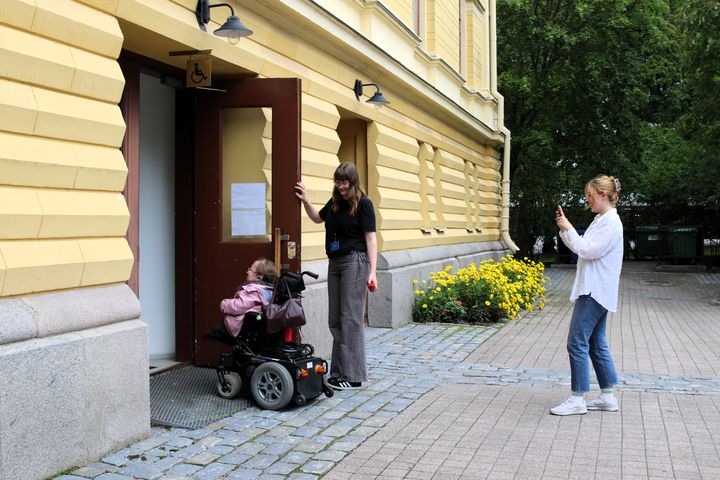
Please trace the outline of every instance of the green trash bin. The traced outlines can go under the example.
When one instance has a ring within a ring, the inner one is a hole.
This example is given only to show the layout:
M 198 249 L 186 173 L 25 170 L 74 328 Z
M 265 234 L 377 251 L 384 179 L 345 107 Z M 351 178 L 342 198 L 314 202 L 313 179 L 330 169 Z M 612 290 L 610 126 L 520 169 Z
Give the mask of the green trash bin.
M 657 257 L 661 254 L 660 239 L 660 230 L 658 226 L 638 226 L 635 230 L 635 239 L 636 243 L 635 248 L 635 258 L 650 257 Z
M 702 245 L 699 239 L 699 227 L 668 227 L 668 242 L 669 250 L 668 255 L 673 258 L 696 258 L 702 256 L 702 248 L 697 247 Z

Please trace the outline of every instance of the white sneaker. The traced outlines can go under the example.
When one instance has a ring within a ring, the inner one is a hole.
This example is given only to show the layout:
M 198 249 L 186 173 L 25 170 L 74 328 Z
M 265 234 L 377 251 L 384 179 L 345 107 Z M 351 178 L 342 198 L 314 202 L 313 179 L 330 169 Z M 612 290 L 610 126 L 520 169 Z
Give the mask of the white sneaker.
M 587 410 L 598 411 L 602 411 L 615 412 L 619 409 L 617 400 L 614 395 L 604 395 L 600 394 L 586 403 Z
M 584 399 L 583 397 L 577 397 L 571 396 L 561 404 L 555 407 L 550 409 L 550 413 L 554 415 L 564 416 L 569 415 L 573 415 L 586 414 L 587 410 Z

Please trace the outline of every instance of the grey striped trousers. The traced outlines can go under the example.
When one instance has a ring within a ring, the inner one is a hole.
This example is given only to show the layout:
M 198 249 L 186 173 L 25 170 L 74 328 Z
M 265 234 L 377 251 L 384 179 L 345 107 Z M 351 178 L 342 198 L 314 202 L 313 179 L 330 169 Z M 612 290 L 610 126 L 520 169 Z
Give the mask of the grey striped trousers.
M 352 382 L 367 382 L 367 373 L 365 343 L 364 321 L 367 293 L 367 282 L 370 266 L 367 252 L 356 252 L 329 260 L 328 272 L 329 326 L 333 338 L 330 377 L 343 377 Z

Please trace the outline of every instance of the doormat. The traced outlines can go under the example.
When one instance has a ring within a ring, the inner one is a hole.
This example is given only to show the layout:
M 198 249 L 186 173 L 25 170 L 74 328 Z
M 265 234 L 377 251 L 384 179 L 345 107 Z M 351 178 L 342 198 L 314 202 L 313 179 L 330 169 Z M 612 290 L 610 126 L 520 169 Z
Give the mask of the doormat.
M 231 416 L 237 412 L 254 406 L 254 402 L 250 399 L 241 396 L 228 400 L 216 395 L 217 375 L 215 369 L 186 366 L 155 375 L 150 377 L 150 396 L 151 424 L 159 426 L 181 427 L 192 429 L 200 428 L 219 420 Z

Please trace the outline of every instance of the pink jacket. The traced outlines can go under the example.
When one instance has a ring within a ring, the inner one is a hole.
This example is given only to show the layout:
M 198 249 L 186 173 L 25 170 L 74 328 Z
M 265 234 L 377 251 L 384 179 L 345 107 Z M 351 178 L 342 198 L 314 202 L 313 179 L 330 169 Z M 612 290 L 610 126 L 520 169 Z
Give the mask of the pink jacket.
M 224 320 L 227 329 L 235 338 L 240 332 L 245 314 L 249 312 L 259 313 L 262 311 L 262 307 L 268 305 L 269 301 L 262 295 L 262 291 L 267 290 L 271 290 L 271 287 L 257 283 L 249 283 L 241 286 L 235 294 L 234 298 L 221 300 L 220 309 L 225 315 Z

